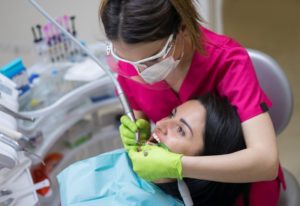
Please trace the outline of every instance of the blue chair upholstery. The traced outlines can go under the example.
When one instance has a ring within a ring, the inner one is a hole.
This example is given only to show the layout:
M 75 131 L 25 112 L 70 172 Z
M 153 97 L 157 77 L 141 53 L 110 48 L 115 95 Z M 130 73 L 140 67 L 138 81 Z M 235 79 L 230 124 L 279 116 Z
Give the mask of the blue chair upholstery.
M 261 52 L 252 49 L 248 49 L 249 55 L 252 61 L 260 84 L 263 89 L 272 102 L 273 104 L 269 111 L 273 122 L 276 133 L 278 135 L 283 131 L 288 124 L 292 114 L 293 108 L 293 98 L 292 91 L 287 78 L 283 71 L 276 61 L 271 57 Z M 287 187 L 286 191 L 281 190 L 279 206 L 300 206 L 300 188 L 299 184 L 294 176 L 287 170 L 283 168 L 284 176 L 286 181 Z

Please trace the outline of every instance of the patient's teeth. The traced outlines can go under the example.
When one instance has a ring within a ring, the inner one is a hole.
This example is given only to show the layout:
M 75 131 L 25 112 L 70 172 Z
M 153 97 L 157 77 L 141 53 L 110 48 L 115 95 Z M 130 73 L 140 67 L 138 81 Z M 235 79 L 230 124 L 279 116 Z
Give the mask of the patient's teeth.
M 156 134 L 157 133 L 153 133 L 153 136 L 155 140 L 159 143 L 160 143 L 160 140 Z

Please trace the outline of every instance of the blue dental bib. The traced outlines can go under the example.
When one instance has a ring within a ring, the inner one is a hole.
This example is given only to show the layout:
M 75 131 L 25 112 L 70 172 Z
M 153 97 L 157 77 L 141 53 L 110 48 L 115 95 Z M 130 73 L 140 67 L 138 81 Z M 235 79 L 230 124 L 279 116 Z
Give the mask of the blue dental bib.
M 62 206 L 97 206 L 101 205 L 114 206 L 122 205 L 147 206 L 159 205 L 162 206 L 183 206 L 182 202 L 165 193 L 158 187 L 154 184 L 146 181 L 137 176 L 132 169 L 132 166 L 127 154 L 122 148 L 114 151 L 102 154 L 85 160 L 79 161 L 69 166 L 60 173 L 57 177 L 60 189 L 61 203 Z

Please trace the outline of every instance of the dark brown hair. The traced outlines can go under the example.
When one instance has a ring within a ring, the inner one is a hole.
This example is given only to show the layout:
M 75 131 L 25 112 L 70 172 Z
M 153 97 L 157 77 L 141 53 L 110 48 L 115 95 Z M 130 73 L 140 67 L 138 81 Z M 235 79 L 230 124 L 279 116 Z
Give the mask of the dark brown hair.
M 199 24 L 202 20 L 196 10 L 193 0 L 114 0 L 102 0 L 99 10 L 99 20 L 102 21 L 106 35 L 109 40 L 121 40 L 127 43 L 132 43 L 149 42 L 161 39 L 166 38 L 172 33 L 177 34 L 181 25 L 185 25 L 191 39 L 191 41 L 195 49 L 199 51 L 203 51 L 201 39 L 202 35 L 199 29 Z

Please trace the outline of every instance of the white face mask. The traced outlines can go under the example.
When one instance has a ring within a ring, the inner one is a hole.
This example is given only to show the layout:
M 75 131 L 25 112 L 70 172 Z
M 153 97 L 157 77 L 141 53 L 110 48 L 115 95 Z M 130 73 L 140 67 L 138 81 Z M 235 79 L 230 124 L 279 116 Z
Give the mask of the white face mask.
M 161 81 L 167 77 L 170 73 L 173 70 L 177 67 L 181 59 L 175 60 L 173 56 L 170 56 L 165 59 L 147 68 L 141 72 L 139 72 L 139 74 L 143 79 L 146 82 L 151 84 L 157 82 Z
M 111 54 L 115 59 L 132 64 L 136 69 L 139 75 L 145 82 L 150 84 L 164 80 L 169 74 L 169 73 L 177 67 L 183 55 L 183 50 L 182 53 L 181 57 L 179 60 L 175 60 L 173 56 L 175 49 L 174 47 L 173 54 L 159 62 L 148 67 L 148 66 L 143 63 L 155 60 L 159 58 L 163 58 L 168 55 L 168 54 L 172 47 L 171 43 L 172 43 L 173 38 L 173 34 L 171 34 L 168 39 L 163 49 L 157 54 L 147 58 L 137 61 L 131 61 L 124 59 L 120 57 L 115 53 L 113 48 L 113 44 L 111 42 L 107 47 L 108 55 Z

